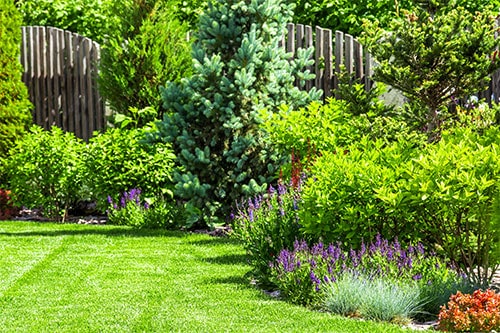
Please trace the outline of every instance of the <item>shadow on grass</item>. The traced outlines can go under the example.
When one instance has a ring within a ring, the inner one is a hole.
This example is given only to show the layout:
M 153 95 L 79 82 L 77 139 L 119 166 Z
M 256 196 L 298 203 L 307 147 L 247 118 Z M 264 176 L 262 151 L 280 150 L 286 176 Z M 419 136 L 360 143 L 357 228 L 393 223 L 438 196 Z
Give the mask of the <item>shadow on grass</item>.
M 237 239 L 226 236 L 220 236 L 222 237 L 214 236 L 209 236 L 209 238 L 197 239 L 190 241 L 189 243 L 193 245 L 204 246 L 211 246 L 230 245 L 238 245 L 242 243 Z
M 12 232 L 0 231 L 0 236 L 15 237 L 48 237 L 71 236 L 76 236 L 97 235 L 109 237 L 136 237 L 140 238 L 147 237 L 175 237 L 182 238 L 187 237 L 191 234 L 180 231 L 175 231 L 151 229 L 135 229 L 128 227 L 115 226 L 89 225 L 84 226 L 80 225 L 76 226 L 72 226 L 68 224 L 54 225 L 47 226 L 49 225 L 40 224 L 40 225 L 33 224 L 27 227 L 31 230 L 23 230 L 25 227 L 20 228 L 21 230 Z
M 247 264 L 247 256 L 244 254 L 227 254 L 219 256 L 215 257 L 207 258 L 202 258 L 201 260 L 208 263 L 212 264 L 223 265 L 236 265 Z

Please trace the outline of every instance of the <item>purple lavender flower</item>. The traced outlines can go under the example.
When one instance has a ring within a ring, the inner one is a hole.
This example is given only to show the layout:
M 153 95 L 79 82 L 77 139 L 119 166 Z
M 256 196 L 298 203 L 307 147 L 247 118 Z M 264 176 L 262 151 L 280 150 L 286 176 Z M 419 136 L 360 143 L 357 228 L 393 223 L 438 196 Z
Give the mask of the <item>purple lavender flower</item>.
M 108 194 L 107 199 L 108 204 L 113 204 L 113 201 L 110 195 L 109 196 Z
M 311 270 L 310 273 L 310 278 L 311 282 L 312 282 L 317 285 L 319 285 L 321 282 L 316 276 L 313 270 Z
M 148 210 L 150 206 L 146 201 L 144 204 L 144 208 L 147 210 Z
M 279 183 L 278 186 L 278 194 L 282 196 L 283 195 L 286 193 L 286 186 L 281 183 Z
M 417 281 L 422 279 L 422 274 L 419 273 L 412 276 L 413 281 L 414 280 Z

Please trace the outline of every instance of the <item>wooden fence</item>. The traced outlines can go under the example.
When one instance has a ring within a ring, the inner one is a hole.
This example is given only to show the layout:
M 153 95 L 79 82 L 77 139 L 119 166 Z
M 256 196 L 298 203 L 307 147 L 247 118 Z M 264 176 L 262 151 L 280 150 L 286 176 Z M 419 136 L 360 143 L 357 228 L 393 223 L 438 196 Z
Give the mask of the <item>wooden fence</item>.
M 35 107 L 33 115 L 35 123 L 47 129 L 54 125 L 75 133 L 79 137 L 88 140 L 94 131 L 105 128 L 105 109 L 103 100 L 99 94 L 96 80 L 100 49 L 98 44 L 77 34 L 55 28 L 35 27 L 22 27 L 23 39 L 21 61 L 25 69 L 23 79 L 28 88 L 31 100 Z M 309 70 L 316 74 L 316 79 L 306 82 L 305 90 L 314 87 L 324 90 L 324 98 L 332 96 L 339 83 L 338 75 L 342 67 L 359 81 L 364 83 L 367 90 L 373 85 L 371 80 L 373 60 L 363 47 L 353 36 L 337 31 L 291 23 L 287 25 L 287 32 L 281 41 L 287 51 L 295 55 L 299 48 L 315 47 L 314 57 L 315 63 Z M 489 89 L 477 95 L 481 98 L 485 98 L 488 102 L 500 100 L 500 72 L 493 74 Z
M 297 49 L 304 48 L 314 47 L 315 51 L 314 58 L 314 67 L 308 69 L 312 72 L 316 74 L 316 79 L 306 83 L 306 89 L 310 89 L 313 86 L 324 91 L 324 97 L 330 97 L 338 87 L 339 81 L 339 74 L 343 68 L 349 74 L 354 76 L 358 81 L 363 83 L 366 89 L 370 89 L 372 85 L 372 81 L 370 78 L 372 74 L 372 59 L 369 53 L 364 50 L 362 45 L 352 36 L 339 31 L 333 33 L 332 30 L 317 27 L 313 29 L 311 26 L 289 23 L 287 26 L 287 34 L 283 38 L 282 44 L 285 45 L 287 51 L 295 55 Z
M 100 55 L 100 45 L 89 39 L 74 33 L 51 27 L 28 26 L 22 28 L 21 63 L 24 67 L 23 80 L 28 88 L 30 99 L 34 106 L 33 119 L 35 123 L 47 129 L 55 125 L 66 131 L 73 132 L 77 136 L 85 140 L 89 139 L 94 131 L 105 127 L 105 112 L 104 103 L 99 94 L 97 83 L 97 66 Z

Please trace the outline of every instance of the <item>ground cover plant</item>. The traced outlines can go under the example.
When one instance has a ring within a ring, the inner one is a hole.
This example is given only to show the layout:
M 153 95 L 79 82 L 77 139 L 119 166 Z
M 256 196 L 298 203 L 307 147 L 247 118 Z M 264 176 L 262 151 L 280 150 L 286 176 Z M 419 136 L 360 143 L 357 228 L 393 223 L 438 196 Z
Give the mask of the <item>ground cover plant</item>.
M 1 222 L 0 227 L 0 247 L 3 253 L 0 259 L 0 331 L 47 331 L 70 332 L 80 331 L 99 332 L 163 331 L 207 332 L 406 332 L 398 326 L 344 318 L 314 311 L 275 300 L 250 285 L 243 275 L 251 268 L 245 263 L 244 251 L 239 244 L 227 238 L 213 238 L 207 235 L 132 229 L 128 227 L 19 222 Z

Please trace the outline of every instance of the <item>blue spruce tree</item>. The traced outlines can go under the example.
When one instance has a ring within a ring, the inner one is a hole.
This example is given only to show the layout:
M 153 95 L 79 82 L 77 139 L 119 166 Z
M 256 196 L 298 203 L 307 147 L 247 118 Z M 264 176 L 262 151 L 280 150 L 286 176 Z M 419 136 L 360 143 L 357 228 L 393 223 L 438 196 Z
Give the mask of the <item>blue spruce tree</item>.
M 176 193 L 187 201 L 190 214 L 189 223 L 211 226 L 226 219 L 232 205 L 244 195 L 250 195 L 263 191 L 276 174 L 282 157 L 277 156 L 260 125 L 264 119 L 266 112 L 272 112 L 284 104 L 292 108 L 304 106 L 321 96 L 321 91 L 315 90 L 308 92 L 302 91 L 294 86 L 295 79 L 302 82 L 315 76 L 303 69 L 312 63 L 311 57 L 313 49 L 300 50 L 294 60 L 279 44 L 292 15 L 292 7 L 281 0 L 228 0 L 209 4 L 208 8 L 200 18 L 196 42 L 193 48 L 194 67 L 192 76 L 184 79 L 178 84 L 169 82 L 162 91 L 164 104 L 168 113 L 158 125 L 157 139 L 172 143 L 182 170 L 175 175 Z

